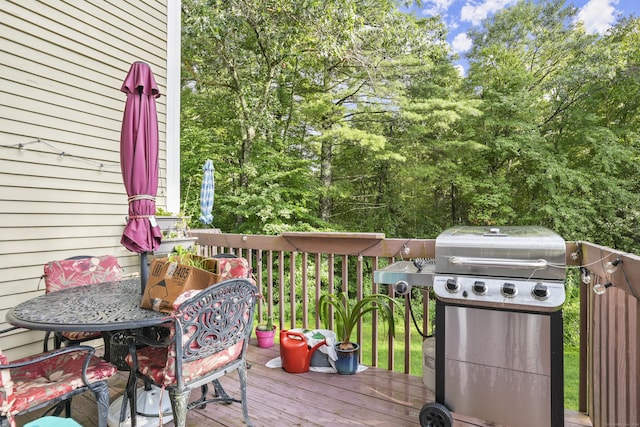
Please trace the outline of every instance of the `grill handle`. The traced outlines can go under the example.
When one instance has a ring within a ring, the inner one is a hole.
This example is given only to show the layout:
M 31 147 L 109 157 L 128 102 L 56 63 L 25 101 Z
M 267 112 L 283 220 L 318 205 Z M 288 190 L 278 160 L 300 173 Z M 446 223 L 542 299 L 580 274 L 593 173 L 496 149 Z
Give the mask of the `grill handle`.
M 507 259 L 485 258 L 461 257 L 453 256 L 449 258 L 449 263 L 457 266 L 480 267 L 514 268 L 515 269 L 542 269 L 547 267 L 547 261 L 543 259 L 532 260 L 522 259 Z

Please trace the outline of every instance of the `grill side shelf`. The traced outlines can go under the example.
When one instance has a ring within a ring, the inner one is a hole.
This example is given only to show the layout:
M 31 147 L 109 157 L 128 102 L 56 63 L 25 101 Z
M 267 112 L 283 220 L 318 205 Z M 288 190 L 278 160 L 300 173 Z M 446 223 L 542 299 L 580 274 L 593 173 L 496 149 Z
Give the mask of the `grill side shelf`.
M 394 285 L 400 281 L 403 281 L 412 286 L 419 287 L 431 287 L 433 284 L 433 279 L 435 268 L 435 264 L 428 264 L 423 267 L 419 273 L 412 261 L 399 261 L 379 270 L 375 270 L 373 278 L 374 282 L 382 284 Z

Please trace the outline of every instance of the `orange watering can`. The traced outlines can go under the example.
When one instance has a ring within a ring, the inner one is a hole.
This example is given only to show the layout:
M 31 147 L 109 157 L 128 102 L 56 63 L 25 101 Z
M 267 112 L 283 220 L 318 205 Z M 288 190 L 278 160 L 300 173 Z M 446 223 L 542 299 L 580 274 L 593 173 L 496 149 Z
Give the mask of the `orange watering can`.
M 283 369 L 290 373 L 299 373 L 308 372 L 312 355 L 320 346 L 326 344 L 326 340 L 322 340 L 313 347 L 309 349 L 305 335 L 297 331 L 281 330 L 280 335 L 280 350 L 282 365 Z

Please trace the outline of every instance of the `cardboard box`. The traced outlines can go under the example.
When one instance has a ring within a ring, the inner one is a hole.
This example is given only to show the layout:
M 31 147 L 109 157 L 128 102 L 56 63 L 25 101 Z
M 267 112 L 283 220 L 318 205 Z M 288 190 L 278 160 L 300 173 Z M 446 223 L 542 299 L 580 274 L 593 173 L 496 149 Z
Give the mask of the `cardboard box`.
M 142 308 L 168 313 L 173 311 L 173 304 L 176 298 L 182 293 L 193 289 L 202 290 L 220 281 L 221 276 L 218 272 L 217 259 L 205 258 L 191 255 L 180 258 L 180 262 L 175 261 L 171 258 L 154 259 L 151 265 L 145 290 L 140 304 Z M 193 265 L 204 267 L 204 269 L 199 268 Z

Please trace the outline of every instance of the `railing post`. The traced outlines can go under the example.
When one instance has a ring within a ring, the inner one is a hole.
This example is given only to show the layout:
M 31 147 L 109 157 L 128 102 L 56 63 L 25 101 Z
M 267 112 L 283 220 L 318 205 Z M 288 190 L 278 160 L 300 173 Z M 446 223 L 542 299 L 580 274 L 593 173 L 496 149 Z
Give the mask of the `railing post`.
M 328 284 L 327 293 L 332 294 L 334 293 L 334 257 L 333 253 L 327 253 L 328 280 Z M 334 329 L 333 312 L 333 308 L 329 306 L 329 314 L 328 312 L 329 322 L 328 329 L 332 330 Z M 340 336 L 336 338 L 340 341 Z
M 305 251 L 302 254 L 301 280 L 302 286 L 302 328 L 309 328 L 309 323 L 308 314 L 309 310 L 308 287 L 308 255 Z
M 278 251 L 278 272 L 279 304 L 279 316 L 282 327 L 284 327 L 285 315 L 285 280 L 284 273 L 285 269 L 284 267 L 285 257 L 283 251 Z M 295 313 L 292 313 L 292 316 L 295 316 Z
M 379 359 L 378 355 L 379 351 L 378 346 L 378 339 L 377 328 L 373 327 L 377 324 L 378 320 L 377 311 L 371 312 L 372 318 L 372 347 L 371 362 L 373 366 L 379 366 Z M 374 271 L 378 269 L 378 257 L 371 257 L 372 266 L 371 270 Z M 374 281 L 372 284 L 372 292 L 373 294 L 377 293 L 378 288 L 378 284 Z
M 291 316 L 290 323 L 292 329 L 297 327 L 296 294 L 296 264 L 297 252 L 293 251 L 290 252 L 289 273 L 289 293 L 290 315 Z M 282 299 L 281 306 L 284 306 L 284 299 Z
M 588 324 L 589 314 L 588 307 L 590 287 L 580 279 L 580 331 L 579 354 L 579 391 L 578 410 L 585 413 L 588 412 L 587 403 L 587 371 L 587 353 L 589 336 L 588 331 Z
M 315 323 L 317 328 L 321 328 L 321 322 L 319 314 L 317 307 L 318 302 L 321 295 L 322 286 L 321 275 L 321 254 L 316 253 L 314 258 L 315 260 L 315 304 L 316 309 L 315 312 Z

